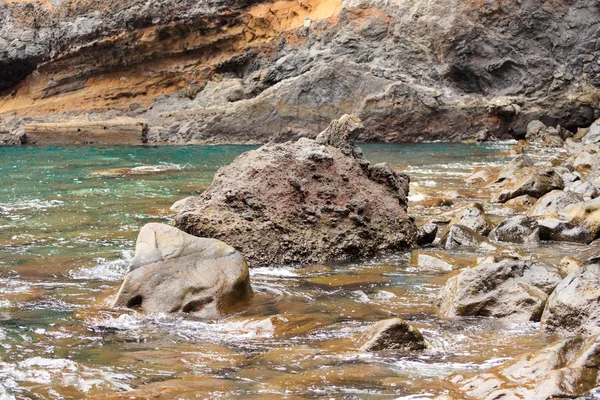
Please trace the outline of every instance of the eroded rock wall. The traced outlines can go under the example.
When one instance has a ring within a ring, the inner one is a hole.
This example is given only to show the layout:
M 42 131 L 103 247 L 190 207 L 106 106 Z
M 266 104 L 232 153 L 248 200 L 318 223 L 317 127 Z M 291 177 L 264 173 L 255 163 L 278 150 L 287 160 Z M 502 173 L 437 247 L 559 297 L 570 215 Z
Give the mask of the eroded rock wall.
M 13 0 L 0 6 L 0 115 L 15 115 L 36 121 L 62 120 L 80 114 L 90 114 L 92 119 L 121 116 L 144 117 L 150 122 L 148 141 L 174 143 L 262 142 L 317 135 L 332 120 L 349 111 L 360 116 L 367 128 L 360 140 L 403 141 L 468 139 L 485 129 L 497 137 L 523 136 L 528 122 L 535 119 L 573 129 L 591 124 L 600 110 L 600 1 L 464 0 L 351 0 L 207 1 L 77 0 L 46 2 Z

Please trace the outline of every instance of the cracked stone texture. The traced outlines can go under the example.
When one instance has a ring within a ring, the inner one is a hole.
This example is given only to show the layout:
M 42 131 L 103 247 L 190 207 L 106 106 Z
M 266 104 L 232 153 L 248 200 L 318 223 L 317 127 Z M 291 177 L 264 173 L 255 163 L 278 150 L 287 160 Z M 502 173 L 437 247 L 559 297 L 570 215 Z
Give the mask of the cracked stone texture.
M 537 119 L 548 125 L 558 124 L 571 130 L 591 124 L 599 115 L 600 55 L 600 9 L 598 0 L 551 1 L 515 0 L 496 1 L 438 0 L 328 0 L 259 2 L 248 0 L 179 1 L 107 0 L 46 2 L 32 0 L 0 3 L 0 92 L 0 115 L 16 115 L 28 121 L 50 121 L 90 113 L 92 119 L 125 115 L 146 118 L 151 126 L 149 141 L 157 143 L 255 143 L 313 137 L 342 113 L 358 114 L 366 127 L 359 140 L 402 141 L 470 139 L 484 129 L 495 137 L 524 137 L 528 123 Z

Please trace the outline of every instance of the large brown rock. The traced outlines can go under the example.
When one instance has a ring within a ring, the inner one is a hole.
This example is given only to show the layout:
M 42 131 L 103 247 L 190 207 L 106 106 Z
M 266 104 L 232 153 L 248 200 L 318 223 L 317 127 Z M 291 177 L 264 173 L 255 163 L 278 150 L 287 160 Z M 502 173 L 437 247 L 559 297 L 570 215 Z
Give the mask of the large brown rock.
M 600 335 L 583 338 L 578 336 L 561 340 L 535 353 L 529 353 L 477 375 L 455 374 L 448 378 L 449 383 L 454 386 L 459 397 L 451 398 L 486 399 L 516 399 L 539 400 L 574 398 L 589 395 L 592 390 L 600 386 Z
M 495 263 L 483 263 L 473 268 L 464 270 L 458 275 L 450 278 L 439 294 L 438 303 L 443 314 L 448 317 L 461 316 L 485 316 L 509 319 L 513 321 L 539 321 L 548 296 L 562 279 L 556 270 L 540 262 L 521 261 L 508 259 Z
M 247 263 L 242 255 L 232 247 L 218 240 L 195 237 L 168 225 L 157 223 L 149 223 L 143 227 L 137 239 L 135 255 L 121 287 L 113 303 L 114 307 L 140 308 L 149 312 L 191 312 L 204 317 L 217 317 L 231 306 L 247 298 L 252 293 Z
M 334 143 L 340 147 L 335 147 L 304 138 L 293 143 L 269 144 L 241 155 L 230 165 L 219 170 L 215 176 L 212 185 L 195 200 L 190 200 L 176 208 L 180 211 L 175 220 L 176 226 L 193 235 L 220 239 L 234 246 L 246 256 L 251 266 L 291 263 L 308 263 L 366 257 L 382 251 L 403 249 L 412 246 L 416 240 L 417 228 L 406 214 L 409 177 L 395 172 L 385 163 L 371 164 L 363 158 L 359 149 L 337 140 L 344 135 L 336 131 L 335 140 L 323 142 Z M 357 123 L 354 118 L 342 117 L 348 122 Z
M 524 167 L 515 171 L 511 176 L 506 178 L 502 183 L 502 190 L 493 197 L 493 201 L 504 203 L 509 200 L 525 195 L 531 196 L 535 198 L 539 198 L 548 193 L 554 190 L 562 190 L 564 187 L 564 183 L 560 175 L 552 168 L 538 167 L 534 165 L 529 167 Z

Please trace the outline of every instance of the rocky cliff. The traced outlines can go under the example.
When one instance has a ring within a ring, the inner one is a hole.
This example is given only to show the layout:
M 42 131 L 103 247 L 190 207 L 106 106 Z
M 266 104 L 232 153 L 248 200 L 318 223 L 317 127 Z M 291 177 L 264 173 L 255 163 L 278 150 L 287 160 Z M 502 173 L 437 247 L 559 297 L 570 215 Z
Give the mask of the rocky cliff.
M 237 0 L 170 1 L 128 0 L 4 0 L 0 10 L 0 115 L 25 121 L 58 122 L 85 115 L 92 120 L 126 116 L 149 120 L 148 142 L 176 143 L 261 142 L 317 135 L 333 119 L 349 111 L 360 116 L 367 127 L 360 140 L 401 141 L 468 139 L 486 132 L 498 137 L 523 136 L 528 122 L 534 119 L 572 129 L 589 125 L 600 112 L 600 0 L 281 0 L 271 1 Z

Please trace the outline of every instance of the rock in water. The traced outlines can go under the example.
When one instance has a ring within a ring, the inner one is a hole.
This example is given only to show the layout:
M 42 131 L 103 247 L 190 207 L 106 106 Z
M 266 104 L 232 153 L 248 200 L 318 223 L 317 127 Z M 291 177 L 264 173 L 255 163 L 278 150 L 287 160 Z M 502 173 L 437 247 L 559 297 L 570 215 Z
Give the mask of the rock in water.
M 335 120 L 331 122 L 327 129 L 320 133 L 315 140 L 319 144 L 321 144 L 350 150 L 354 149 L 356 141 L 365 128 L 358 117 L 354 115 L 344 114 L 339 120 Z
M 576 269 L 561 282 L 549 298 L 541 320 L 542 327 L 549 331 L 556 332 L 566 335 L 575 333 L 590 334 L 600 334 L 600 264 L 594 264 Z
M 319 135 L 324 142 L 335 143 L 337 147 L 318 143 L 314 140 L 303 138 L 294 143 L 270 144 L 241 155 L 230 165 L 218 170 L 212 184 L 195 202 L 187 201 L 175 219 L 176 226 L 192 235 L 217 238 L 231 244 L 246 256 L 251 266 L 293 263 L 303 264 L 371 256 L 382 251 L 403 249 L 413 245 L 417 235 L 417 228 L 406 214 L 409 177 L 395 172 L 385 163 L 372 165 L 363 158 L 359 148 L 348 150 L 351 142 L 345 142 L 340 138 L 352 138 L 358 123 L 356 117 L 345 117 L 328 128 L 329 134 Z M 340 126 L 346 126 L 350 132 L 341 133 Z
M 515 216 L 504 221 L 490 233 L 489 237 L 491 240 L 505 242 L 523 244 L 528 244 L 537 243 L 540 241 L 539 234 L 539 227 L 537 222 L 533 217 L 519 216 Z
M 216 317 L 228 307 L 248 297 L 252 293 L 247 264 L 243 255 L 230 246 L 218 240 L 194 237 L 174 227 L 158 223 L 150 223 L 142 227 L 136 243 L 136 252 L 128 272 L 113 304 L 114 307 L 126 307 L 135 308 L 139 307 L 148 312 L 193 312 L 206 317 Z
M 439 303 L 442 313 L 448 317 L 459 316 L 487 316 L 507 319 L 518 322 L 531 321 L 539 321 L 549 295 L 561 280 L 560 275 L 550 267 L 540 262 L 533 262 L 509 260 L 504 260 L 497 263 L 485 263 L 463 271 L 458 275 L 449 279 L 441 291 L 439 297 Z
M 416 328 L 412 326 L 402 319 L 398 318 L 394 318 L 375 323 L 361 336 L 359 341 L 363 343 L 360 348 L 363 351 L 378 351 L 388 349 L 396 349 L 406 351 L 412 351 L 426 349 L 425 341 L 420 331 Z
M 535 353 L 526 354 L 513 360 L 480 374 L 470 377 L 465 374 L 455 374 L 446 379 L 462 394 L 461 398 L 484 399 L 516 399 L 539 400 L 573 398 L 589 395 L 591 390 L 600 386 L 600 336 L 596 335 L 587 338 L 575 337 L 561 340 Z

